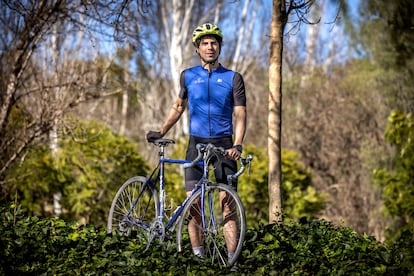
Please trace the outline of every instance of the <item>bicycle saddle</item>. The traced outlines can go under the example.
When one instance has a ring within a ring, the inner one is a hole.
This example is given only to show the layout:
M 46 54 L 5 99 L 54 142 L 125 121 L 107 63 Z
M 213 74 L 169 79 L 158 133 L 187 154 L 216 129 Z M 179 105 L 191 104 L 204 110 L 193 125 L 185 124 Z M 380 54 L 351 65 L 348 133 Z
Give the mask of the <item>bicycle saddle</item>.
M 154 141 L 153 142 L 155 145 L 160 146 L 165 146 L 169 144 L 175 144 L 175 141 L 171 139 L 167 139 L 161 138 L 162 139 L 157 139 Z

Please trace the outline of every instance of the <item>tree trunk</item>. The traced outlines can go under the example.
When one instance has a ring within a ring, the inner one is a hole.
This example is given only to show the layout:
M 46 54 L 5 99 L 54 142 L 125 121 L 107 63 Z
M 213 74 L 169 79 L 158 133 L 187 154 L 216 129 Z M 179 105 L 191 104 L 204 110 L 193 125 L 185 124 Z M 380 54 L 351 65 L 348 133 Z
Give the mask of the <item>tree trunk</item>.
M 283 33 L 286 20 L 285 0 L 273 0 L 271 28 L 270 35 L 270 49 L 269 82 L 268 130 L 268 151 L 269 161 L 268 166 L 269 210 L 269 223 L 282 222 L 282 210 L 281 167 L 281 133 L 282 89 L 282 64 L 283 42 Z
M 56 73 L 58 71 L 57 67 L 61 66 L 60 61 L 59 63 L 60 50 L 62 46 L 62 42 L 58 36 L 58 29 L 61 26 L 55 25 L 53 27 L 53 32 L 51 35 L 51 42 L 50 46 L 52 54 L 52 58 Z M 60 122 L 60 118 L 55 118 L 53 125 L 49 133 L 49 146 L 54 163 L 58 162 L 57 161 L 57 157 L 60 147 L 58 141 L 58 126 Z M 62 93 L 61 88 L 57 85 L 59 82 L 59 74 L 54 74 L 52 78 L 52 86 L 56 86 L 51 94 L 52 102 L 56 104 L 61 101 Z M 53 195 L 53 212 L 56 217 L 59 217 L 62 213 L 62 206 L 61 202 L 62 196 L 62 191 L 56 191 Z M 47 60 L 45 56 L 44 65 L 44 69 L 49 67 L 53 64 L 47 64 Z M 47 79 L 46 72 L 44 72 L 44 79 Z
M 180 73 L 183 69 L 183 67 L 187 54 L 184 52 L 187 47 L 186 47 L 190 41 L 190 36 L 192 25 L 190 27 L 192 12 L 195 6 L 195 1 L 191 0 L 184 2 L 180 0 L 173 0 L 171 3 L 172 7 L 168 11 L 168 5 L 163 5 L 163 23 L 166 37 L 169 42 L 170 71 L 171 73 L 172 87 L 169 92 L 170 94 L 168 101 L 172 103 L 178 95 L 180 87 Z M 177 122 L 177 126 L 172 131 L 172 136 L 176 138 L 184 135 L 188 135 L 188 128 L 189 122 L 187 116 L 182 116 L 181 120 Z
M 127 122 L 128 118 L 129 98 L 129 90 L 131 85 L 130 72 L 129 60 L 130 60 L 132 48 L 128 46 L 125 50 L 124 57 L 123 55 L 124 68 L 123 72 L 124 86 L 122 89 L 121 111 L 120 118 L 120 122 L 119 133 L 120 135 L 124 135 L 126 134 Z

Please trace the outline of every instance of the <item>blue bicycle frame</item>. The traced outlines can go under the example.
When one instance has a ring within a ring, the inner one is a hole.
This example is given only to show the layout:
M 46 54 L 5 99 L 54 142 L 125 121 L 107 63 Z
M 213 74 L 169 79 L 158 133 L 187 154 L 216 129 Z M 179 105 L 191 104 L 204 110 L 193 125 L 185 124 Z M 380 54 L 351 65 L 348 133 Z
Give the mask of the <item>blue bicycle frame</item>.
M 155 183 L 158 178 L 160 182 L 159 187 L 159 213 L 157 218 L 160 222 L 164 224 L 164 214 L 165 192 L 165 178 L 164 180 L 165 165 L 166 163 L 171 164 L 181 164 L 181 165 L 190 163 L 193 161 L 179 159 L 175 159 L 165 158 L 162 151 L 159 161 L 157 165 L 154 169 L 144 185 L 133 205 L 135 206 L 139 198 L 146 188 L 153 183 Z M 205 185 L 196 185 L 192 191 L 190 197 L 189 195 L 175 211 L 174 211 L 172 216 L 167 223 L 165 229 L 169 230 L 176 221 L 183 209 L 186 205 L 191 196 L 201 187 L 201 203 L 202 225 L 204 230 L 205 228 L 204 204 Z M 199 184 L 208 179 L 208 168 L 204 165 L 204 161 L 200 161 L 195 164 L 203 168 L 203 177 L 199 180 Z M 150 225 L 139 225 L 149 231 Z M 133 209 L 133 208 L 130 209 L 127 216 L 128 218 Z M 154 177 L 157 171 L 158 173 L 156 177 Z

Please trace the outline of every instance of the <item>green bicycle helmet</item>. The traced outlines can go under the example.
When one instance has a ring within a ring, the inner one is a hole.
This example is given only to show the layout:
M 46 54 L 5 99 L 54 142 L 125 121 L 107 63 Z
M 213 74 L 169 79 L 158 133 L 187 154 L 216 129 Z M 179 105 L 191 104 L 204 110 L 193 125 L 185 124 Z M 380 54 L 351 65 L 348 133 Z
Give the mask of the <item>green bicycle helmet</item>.
M 221 43 L 223 38 L 223 37 L 222 33 L 220 29 L 217 25 L 210 23 L 205 23 L 205 24 L 198 26 L 193 32 L 192 40 L 194 45 L 198 44 L 197 41 L 204 36 L 208 35 L 212 35 L 216 37 L 217 38 L 219 43 Z

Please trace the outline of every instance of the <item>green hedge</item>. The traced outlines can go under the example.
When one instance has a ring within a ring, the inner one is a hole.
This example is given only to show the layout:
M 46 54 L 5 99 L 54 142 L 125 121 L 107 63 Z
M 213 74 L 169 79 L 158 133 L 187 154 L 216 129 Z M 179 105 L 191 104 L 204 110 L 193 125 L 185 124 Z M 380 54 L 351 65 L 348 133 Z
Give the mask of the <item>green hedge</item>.
M 177 253 L 174 241 L 167 241 L 160 245 L 155 245 L 148 250 L 131 239 L 106 236 L 106 228 L 67 222 L 56 218 L 25 217 L 13 206 L 1 208 L 0 242 L 1 254 L 0 258 L 1 268 L 0 275 L 182 275 L 227 275 L 231 272 L 201 262 L 188 251 Z M 362 275 L 406 275 L 413 274 L 413 240 L 399 244 L 402 248 L 391 245 L 387 246 L 380 243 L 372 237 L 357 234 L 352 229 L 345 227 L 336 227 L 330 223 L 322 220 L 312 220 L 299 223 L 287 223 L 283 226 L 275 225 L 260 226 L 256 229 L 248 229 L 242 256 L 239 261 L 237 274 L 244 275 Z

